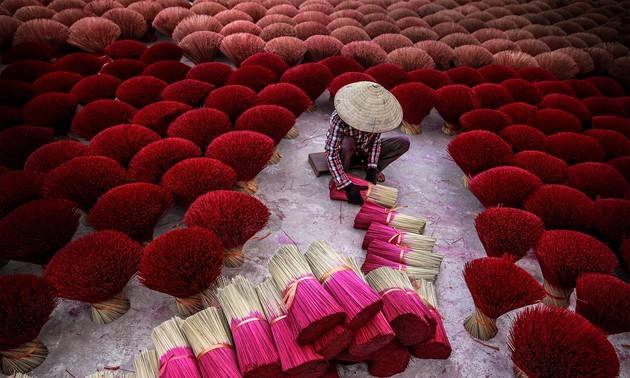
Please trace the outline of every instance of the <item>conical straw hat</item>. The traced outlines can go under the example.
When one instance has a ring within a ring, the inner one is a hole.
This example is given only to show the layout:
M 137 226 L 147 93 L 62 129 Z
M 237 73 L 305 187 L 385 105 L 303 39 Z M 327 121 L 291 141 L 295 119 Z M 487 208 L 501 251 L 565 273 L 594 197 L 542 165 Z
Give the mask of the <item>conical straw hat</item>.
M 361 81 L 346 85 L 339 90 L 334 99 L 334 105 L 337 112 L 343 121 L 352 127 L 361 131 L 376 133 L 386 132 L 394 129 L 400 125 L 402 121 L 403 114 L 401 106 L 393 94 L 377 83 L 366 81 Z

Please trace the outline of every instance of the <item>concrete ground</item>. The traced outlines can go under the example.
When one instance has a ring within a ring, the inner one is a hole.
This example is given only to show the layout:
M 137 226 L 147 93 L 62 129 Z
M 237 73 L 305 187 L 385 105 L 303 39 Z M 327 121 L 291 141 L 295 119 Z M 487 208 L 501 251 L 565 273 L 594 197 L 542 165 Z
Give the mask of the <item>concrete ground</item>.
M 438 238 L 435 251 L 444 255 L 441 272 L 437 280 L 439 309 L 446 318 L 445 324 L 454 351 L 448 360 L 412 360 L 407 370 L 397 377 L 512 377 L 513 373 L 506 340 L 515 311 L 498 318 L 499 334 L 484 345 L 473 340 L 462 326 L 464 319 L 473 312 L 473 302 L 461 274 L 465 262 L 485 255 L 473 226 L 474 216 L 484 208 L 460 183 L 461 171 L 448 157 L 445 148 L 451 138 L 440 131 L 441 120 L 435 113 L 425 119 L 423 134 L 411 136 L 411 150 L 386 170 L 387 185 L 399 188 L 399 204 L 407 206 L 402 212 L 426 217 L 428 221 L 425 234 Z M 255 195 L 270 208 L 272 215 L 268 228 L 273 233 L 265 239 L 247 242 L 245 250 L 247 260 L 241 269 L 224 269 L 225 276 L 243 274 L 256 284 L 268 274 L 266 264 L 269 258 L 281 244 L 294 243 L 305 249 L 312 241 L 326 239 L 341 253 L 353 256 L 362 262 L 366 253 L 360 247 L 365 231 L 353 229 L 352 225 L 359 206 L 328 200 L 328 176 L 315 177 L 307 161 L 308 153 L 323 151 L 328 120 L 332 107 L 326 92 L 318 101 L 318 111 L 301 115 L 296 126 L 300 132 L 299 138 L 281 141 L 278 149 L 284 156 L 278 165 L 268 167 L 258 176 L 259 192 Z M 41 332 L 40 338 L 49 348 L 50 354 L 44 363 L 31 374 L 36 377 L 81 377 L 107 367 L 119 367 L 122 372 L 133 371 L 133 357 L 144 349 L 153 347 L 150 338 L 152 328 L 177 314 L 173 298 L 140 286 L 135 278 L 126 289 L 132 309 L 120 319 L 108 325 L 97 325 L 89 319 L 88 305 L 63 299 Z M 610 336 L 621 361 L 622 377 L 630 377 L 630 340 L 627 335 Z M 180 208 L 172 208 L 156 231 L 156 235 L 175 227 L 182 219 L 184 211 Z M 23 272 L 42 274 L 41 266 L 12 262 L 0 269 L 1 275 Z M 339 367 L 341 377 L 368 377 L 365 363 Z M 542 274 L 531 253 L 517 264 L 529 271 L 542 283 Z M 89 231 L 83 225 L 77 236 Z

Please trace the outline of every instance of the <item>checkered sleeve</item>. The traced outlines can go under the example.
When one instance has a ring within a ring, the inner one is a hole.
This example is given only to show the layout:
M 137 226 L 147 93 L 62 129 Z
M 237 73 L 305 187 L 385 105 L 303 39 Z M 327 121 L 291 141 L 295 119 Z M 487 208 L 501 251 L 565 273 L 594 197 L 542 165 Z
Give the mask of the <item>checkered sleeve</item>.
M 351 182 L 343 168 L 340 157 L 340 148 L 343 136 L 343 122 L 336 112 L 333 112 L 330 121 L 330 125 L 327 134 L 327 138 L 325 148 L 328 168 L 332 175 L 336 185 L 337 189 L 342 189 L 348 186 Z
M 377 168 L 381 149 L 381 133 L 376 133 L 373 138 L 369 152 L 369 156 L 367 168 Z

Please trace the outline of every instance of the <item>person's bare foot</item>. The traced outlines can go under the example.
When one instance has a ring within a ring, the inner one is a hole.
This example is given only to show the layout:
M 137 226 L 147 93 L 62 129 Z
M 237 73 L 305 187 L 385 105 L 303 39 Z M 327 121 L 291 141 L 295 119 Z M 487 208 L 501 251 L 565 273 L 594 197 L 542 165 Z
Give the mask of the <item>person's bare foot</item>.
M 376 176 L 377 180 L 377 182 L 385 182 L 385 175 L 381 172 L 377 172 Z

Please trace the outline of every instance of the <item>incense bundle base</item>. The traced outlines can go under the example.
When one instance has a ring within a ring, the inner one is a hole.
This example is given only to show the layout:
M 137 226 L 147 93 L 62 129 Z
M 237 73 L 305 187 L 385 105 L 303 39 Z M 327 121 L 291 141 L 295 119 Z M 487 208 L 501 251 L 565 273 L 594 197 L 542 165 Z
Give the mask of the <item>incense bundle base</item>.
M 284 139 L 293 139 L 297 138 L 300 134 L 298 130 L 294 127 L 292 127 L 287 133 L 284 137 Z
M 351 354 L 360 358 L 364 358 L 377 351 L 389 344 L 396 336 L 383 314 L 380 312 L 355 332 L 355 337 L 348 350 Z
M 450 357 L 452 350 L 449 340 L 442 321 L 440 317 L 437 313 L 432 311 L 431 314 L 437 325 L 435 335 L 431 338 L 422 343 L 415 345 L 410 348 L 410 352 L 414 357 L 422 359 L 446 359 Z
M 496 324 L 496 319 L 489 318 L 489 317 L 482 313 L 476 308 L 473 315 L 469 316 L 464 322 L 464 328 L 468 331 L 470 335 L 478 339 L 486 341 L 494 337 L 498 332 Z
M 35 339 L 18 347 L 0 352 L 1 362 L 1 369 L 4 374 L 9 375 L 17 373 L 26 373 L 36 368 L 44 362 L 48 354 L 48 349 L 39 339 Z
M 398 291 L 386 295 L 388 299 L 384 301 L 383 313 L 388 320 L 399 342 L 406 346 L 411 346 L 422 342 L 428 339 L 431 334 L 431 328 L 425 317 L 421 315 L 416 305 L 404 291 Z
M 444 122 L 444 123 L 441 129 L 444 134 L 451 136 L 453 136 L 457 134 L 458 130 L 459 129 L 457 125 L 452 124 L 448 122 Z
M 350 346 L 354 339 L 354 333 L 341 325 L 336 325 L 327 331 L 317 339 L 315 340 L 314 345 L 316 352 L 327 360 L 332 359 Z
M 281 319 L 277 319 L 271 325 L 275 343 L 279 353 L 283 372 L 290 375 L 297 374 L 314 366 L 322 362 L 324 358 L 314 352 L 316 351 L 310 346 L 301 348 L 295 345 L 290 345 L 292 340 L 294 343 L 297 335 L 297 330 L 288 317 L 284 317 Z M 294 350 L 297 348 L 301 349 L 299 355 L 301 357 L 299 361 L 295 361 L 296 357 L 299 353 L 291 353 L 292 349 Z M 291 340 L 283 340 L 283 335 L 288 336 Z M 283 362 L 283 357 L 285 357 Z
M 282 155 L 276 150 L 274 150 L 273 154 L 270 159 L 268 163 L 268 165 L 274 165 L 279 163 L 282 157 Z
M 153 378 L 159 376 L 159 357 L 157 354 L 156 350 L 145 350 L 135 357 L 134 362 L 135 372 L 136 378 Z
M 402 132 L 408 135 L 417 135 L 422 133 L 422 128 L 421 124 L 411 124 L 406 121 L 403 120 L 403 121 L 401 129 Z
M 460 181 L 463 188 L 468 189 L 469 187 L 469 182 L 471 178 L 469 176 L 465 175 L 463 175 Z
M 542 302 L 548 305 L 561 308 L 568 308 L 570 304 L 570 297 L 574 289 L 565 289 L 551 285 L 546 281 L 542 284 L 546 294 L 547 295 L 543 298 Z
M 176 307 L 178 314 L 186 317 L 194 314 L 204 309 L 202 294 L 199 293 L 192 296 L 185 298 L 175 298 Z
M 223 252 L 223 265 L 227 267 L 234 268 L 242 266 L 245 260 L 244 252 L 243 251 L 244 245 L 240 245 L 233 248 L 227 249 Z
M 258 185 L 257 184 L 254 180 L 249 180 L 251 181 L 236 181 L 234 185 L 234 190 L 242 192 L 248 194 L 252 195 L 256 193 L 258 189 Z
M 318 110 L 316 109 L 318 109 L 316 104 L 315 101 L 312 101 L 309 107 L 308 106 L 307 112 L 313 112 Z
M 118 319 L 126 313 L 130 307 L 130 302 L 122 292 L 108 300 L 92 304 L 90 310 L 91 319 L 98 324 L 108 324 Z

